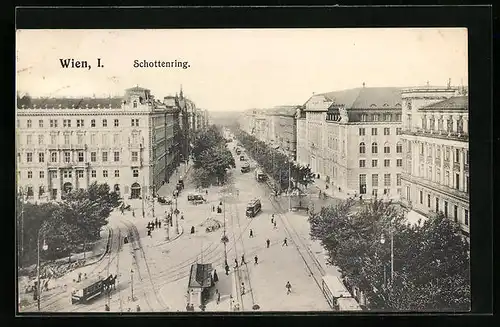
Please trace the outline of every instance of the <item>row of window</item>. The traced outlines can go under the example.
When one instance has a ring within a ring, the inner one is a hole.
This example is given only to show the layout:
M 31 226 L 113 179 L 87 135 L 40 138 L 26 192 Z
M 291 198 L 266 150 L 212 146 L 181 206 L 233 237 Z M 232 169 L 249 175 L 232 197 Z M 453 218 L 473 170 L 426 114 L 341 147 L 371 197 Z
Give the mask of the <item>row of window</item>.
M 370 121 L 376 122 L 381 121 L 382 117 L 384 121 L 389 122 L 393 121 L 392 118 L 392 115 L 390 114 L 384 114 L 383 116 L 380 114 L 370 114 L 372 115 L 365 114 L 361 114 L 361 121 L 365 122 Z M 394 122 L 395 121 L 401 121 L 401 114 L 397 114 L 396 113 Z
M 85 140 L 85 134 L 77 134 L 77 145 L 83 145 Z M 120 134 L 113 134 L 113 144 L 117 145 L 121 144 Z M 71 145 L 71 134 L 64 134 L 64 145 Z M 33 135 L 27 133 L 26 138 L 26 145 L 33 145 Z M 58 135 L 52 133 L 50 140 L 50 144 L 53 145 L 58 144 L 57 139 Z M 104 145 L 108 145 L 108 136 L 110 135 L 104 133 L 101 140 L 100 144 Z M 42 135 L 38 135 L 38 145 L 45 145 L 45 135 L 41 134 Z M 96 139 L 97 135 L 93 132 L 90 136 L 90 144 L 96 145 Z M 138 134 L 132 134 L 132 144 L 137 144 L 138 138 Z
M 49 119 L 49 128 L 58 128 L 58 119 Z M 72 119 L 63 119 L 63 127 L 68 128 L 72 127 Z M 76 119 L 76 127 L 85 127 L 85 123 L 84 119 Z M 135 127 L 139 127 L 139 119 L 133 118 L 132 117 L 130 126 Z M 26 128 L 33 128 L 33 123 L 31 119 L 27 119 L 26 122 Z M 115 118 L 113 123 L 114 127 L 120 127 L 120 120 Z M 108 119 L 102 119 L 101 123 L 103 127 L 108 127 Z M 44 120 L 40 119 L 38 122 L 38 127 L 43 129 L 44 125 Z M 90 122 L 90 127 L 96 127 L 96 119 L 92 119 Z M 20 120 L 18 118 L 17 123 L 17 127 L 20 128 L 21 126 Z
M 57 152 L 51 152 L 50 157 L 50 162 L 54 163 L 58 163 L 58 156 Z M 138 151 L 131 151 L 131 162 L 138 162 Z M 71 163 L 71 152 L 64 152 L 64 163 Z M 84 152 L 80 151 L 77 155 L 77 162 L 85 162 L 84 156 Z M 42 153 L 38 153 L 38 162 L 42 163 L 45 162 L 45 153 L 41 152 Z M 33 162 L 33 153 L 29 151 L 26 155 L 26 162 Z M 91 162 L 97 162 L 97 152 L 91 152 L 90 154 Z M 103 150 L 102 155 L 102 162 L 108 162 L 108 152 Z M 113 158 L 115 162 L 120 161 L 120 152 L 116 151 L 113 154 Z M 21 153 L 18 153 L 18 162 L 21 158 Z
M 366 134 L 366 129 L 364 128 L 359 128 L 359 136 L 365 136 Z M 371 135 L 374 136 L 378 135 L 378 128 L 371 128 Z M 387 128 L 383 128 L 384 132 L 383 131 L 384 135 L 390 135 L 390 128 L 386 127 Z M 402 130 L 403 129 L 399 127 L 397 128 L 396 129 L 396 135 L 401 135 Z
M 453 130 L 453 119 L 448 119 L 440 118 L 436 121 L 438 121 L 437 127 L 437 131 L 441 131 L 452 132 Z M 435 130 L 435 118 L 431 116 L 432 117 L 428 120 L 425 116 L 421 118 L 421 127 L 426 130 L 429 126 L 429 130 Z M 456 132 L 461 133 L 463 133 L 464 122 L 462 118 L 462 117 L 458 120 L 457 121 Z M 429 125 L 427 124 L 429 121 Z M 446 126 L 446 128 L 443 127 Z
M 378 153 L 378 146 L 377 142 L 373 142 L 371 146 L 371 152 L 374 154 Z M 359 152 L 360 154 L 364 154 L 366 151 L 366 146 L 364 142 L 361 142 L 359 146 Z M 402 153 L 402 145 L 399 141 L 396 145 L 396 153 Z M 389 152 L 390 154 L 390 146 L 387 142 L 384 146 L 384 153 L 388 154 Z
M 360 174 L 359 176 L 359 180 L 360 190 L 364 189 L 365 193 L 360 193 L 362 194 L 366 194 L 366 180 L 367 175 L 365 174 Z M 392 185 L 391 182 L 391 175 L 390 173 L 388 174 L 384 174 L 384 186 L 389 187 Z M 372 187 L 378 187 L 379 175 L 377 174 L 372 174 Z M 396 174 L 396 186 L 401 186 L 401 174 Z
M 463 157 L 464 164 L 469 165 L 469 159 L 468 150 L 464 150 L 459 148 L 455 148 L 453 151 L 453 160 L 456 164 L 460 162 L 461 152 L 463 150 L 463 154 L 464 158 Z M 435 158 L 440 160 L 441 156 L 441 147 L 438 146 L 434 147 L 434 145 L 429 144 L 427 147 L 427 155 L 432 156 L 435 147 Z M 449 162 L 450 154 L 450 147 L 445 147 L 444 152 L 444 160 Z M 425 148 L 424 143 L 419 143 L 419 154 L 424 155 Z M 411 153 L 411 149 L 407 152 Z
M 365 159 L 361 159 L 360 161 L 359 159 L 359 167 L 361 168 L 365 168 L 366 166 L 366 161 Z M 373 158 L 371 167 L 375 168 L 378 167 L 378 160 Z M 384 159 L 384 167 L 390 167 L 390 159 Z M 396 167 L 402 167 L 402 159 L 397 159 L 396 162 Z
M 72 178 L 72 170 L 64 170 L 62 174 L 64 179 L 65 178 Z M 84 171 L 82 170 L 78 170 L 76 171 L 78 179 L 79 178 L 83 178 L 84 176 Z M 50 172 L 49 173 L 49 177 L 52 178 L 57 178 L 57 173 L 56 171 L 52 171 Z M 133 177 L 139 177 L 139 170 L 137 169 L 133 169 Z M 27 171 L 27 178 L 32 180 L 33 176 L 33 172 L 31 171 Z M 45 171 L 40 171 L 39 174 L 39 178 L 44 180 L 45 176 Z M 91 170 L 91 177 L 96 179 L 97 175 L 97 174 L 96 170 Z M 108 172 L 108 170 L 103 170 L 102 173 L 102 177 L 109 177 Z M 120 177 L 120 170 L 114 170 L 114 177 Z
M 444 170 L 444 178 L 445 179 L 441 180 L 441 168 L 436 166 L 433 170 L 433 165 L 429 165 L 426 174 L 424 174 L 425 170 L 424 169 L 424 164 L 421 162 L 418 173 L 418 176 L 443 185 L 460 190 L 462 186 L 464 192 L 469 193 L 469 177 L 466 173 L 464 177 L 463 185 L 461 185 L 460 178 L 461 173 L 457 172 L 455 174 L 455 179 L 451 178 L 450 170 Z M 435 171 L 435 177 L 432 173 Z
M 449 205 L 448 201 L 444 201 L 443 205 L 443 209 L 442 211 L 447 219 L 449 216 Z M 458 207 L 457 205 L 453 205 L 453 217 L 455 222 L 458 222 L 459 217 L 458 216 Z M 467 227 L 469 224 L 469 213 L 468 209 L 464 209 L 464 223 Z M 440 212 L 441 210 L 439 197 L 435 197 L 435 212 Z M 424 193 L 421 189 L 419 192 L 419 202 L 420 204 L 424 204 Z M 426 200 L 428 209 L 429 208 L 431 208 L 431 195 L 427 194 Z

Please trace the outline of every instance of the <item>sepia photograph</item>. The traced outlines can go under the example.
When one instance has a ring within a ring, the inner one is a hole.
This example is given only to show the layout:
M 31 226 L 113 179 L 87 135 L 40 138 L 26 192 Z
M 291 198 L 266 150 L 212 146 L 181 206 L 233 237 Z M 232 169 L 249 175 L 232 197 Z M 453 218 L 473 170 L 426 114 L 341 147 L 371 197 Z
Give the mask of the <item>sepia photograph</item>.
M 469 88 L 467 28 L 425 28 L 144 29 L 52 29 L 16 29 L 16 195 L 17 305 L 19 313 L 59 313 L 316 312 L 469 312 L 471 308 L 469 176 Z

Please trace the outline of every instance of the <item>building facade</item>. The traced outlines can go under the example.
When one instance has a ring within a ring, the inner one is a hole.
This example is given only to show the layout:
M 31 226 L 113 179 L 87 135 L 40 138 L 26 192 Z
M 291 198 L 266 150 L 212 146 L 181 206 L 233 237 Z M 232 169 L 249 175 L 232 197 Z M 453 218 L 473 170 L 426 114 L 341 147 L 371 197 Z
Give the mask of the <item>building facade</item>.
M 297 136 L 296 119 L 295 117 L 298 106 L 278 106 L 266 111 L 269 123 L 269 141 L 289 157 L 295 160 L 296 156 L 297 142 Z
M 310 151 L 308 146 L 306 132 L 307 134 L 306 121 L 306 114 L 305 107 L 301 105 L 296 111 L 296 135 L 297 139 L 296 148 L 296 155 L 295 155 L 297 163 L 303 166 L 307 166 L 310 162 L 310 157 L 309 155 Z
M 468 98 L 466 89 L 447 86 L 449 87 L 426 87 L 406 89 L 402 92 L 403 104 L 403 130 L 402 139 L 404 150 L 404 171 L 402 177 L 402 203 L 425 216 L 430 216 L 439 212 L 443 212 L 445 216 L 460 224 L 465 235 L 469 235 L 470 230 L 469 201 L 468 105 Z
M 384 196 L 397 199 L 401 191 L 402 155 L 402 144 L 398 141 L 401 130 L 401 89 L 389 87 L 364 87 L 313 95 L 306 103 L 300 114 L 306 116 L 297 120 L 297 135 L 299 135 L 298 162 L 310 166 L 312 171 L 317 174 L 329 185 L 349 194 L 361 194 L 367 197 Z
M 35 201 L 60 200 L 65 193 L 75 189 L 85 189 L 93 182 L 106 183 L 125 198 L 135 198 L 153 194 L 172 173 L 179 159 L 179 152 L 172 149 L 176 147 L 175 124 L 176 108 L 167 108 L 167 104 L 155 100 L 148 89 L 136 87 L 126 90 L 124 97 L 98 99 L 94 98 L 74 99 L 62 98 L 18 99 L 16 139 L 17 151 L 17 182 L 21 192 L 27 195 L 27 199 Z

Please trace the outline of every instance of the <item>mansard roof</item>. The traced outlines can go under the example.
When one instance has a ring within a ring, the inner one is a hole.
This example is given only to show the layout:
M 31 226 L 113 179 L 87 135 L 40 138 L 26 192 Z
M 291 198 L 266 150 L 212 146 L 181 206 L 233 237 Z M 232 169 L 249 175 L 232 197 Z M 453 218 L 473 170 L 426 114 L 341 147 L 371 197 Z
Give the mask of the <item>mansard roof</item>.
M 372 108 L 376 109 L 381 108 L 393 108 L 401 106 L 401 90 L 404 88 L 398 87 L 359 87 L 361 88 L 356 88 L 319 94 L 323 96 L 327 99 L 333 102 L 333 105 L 343 105 L 348 109 L 365 109 Z
M 454 109 L 458 110 L 460 109 L 465 110 L 463 109 L 468 110 L 468 96 L 455 96 L 445 100 L 435 103 L 429 105 L 421 108 L 418 110 L 427 110 Z
M 111 108 L 121 108 L 121 106 L 123 99 L 122 97 L 98 98 L 91 98 L 87 97 L 83 98 L 57 98 L 32 98 L 25 101 L 21 98 L 20 101 L 18 98 L 17 106 L 20 110 L 23 106 L 26 108 L 32 108 L 36 106 L 36 108 L 70 108 L 80 109 L 89 108 L 97 108 L 98 106 L 102 108 L 109 108 L 111 104 Z

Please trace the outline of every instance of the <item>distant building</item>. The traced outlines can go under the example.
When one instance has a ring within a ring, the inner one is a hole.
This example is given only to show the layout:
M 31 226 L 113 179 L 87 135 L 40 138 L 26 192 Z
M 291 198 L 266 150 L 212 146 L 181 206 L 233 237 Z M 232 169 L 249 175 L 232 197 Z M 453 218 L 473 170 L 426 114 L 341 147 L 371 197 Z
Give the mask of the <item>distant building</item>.
M 126 198 L 137 198 L 141 196 L 153 194 L 172 174 L 179 162 L 179 137 L 181 108 L 176 100 L 165 98 L 163 103 L 155 99 L 147 88 L 135 87 L 126 90 L 124 97 L 106 98 L 18 98 L 17 109 L 16 148 L 17 152 L 17 183 L 20 190 L 30 201 L 59 200 L 66 193 L 74 189 L 87 188 L 92 182 L 107 183 Z
M 402 198 L 403 204 L 426 216 L 431 216 L 439 212 L 443 212 L 445 216 L 460 224 L 465 235 L 469 235 L 470 222 L 469 209 L 469 160 L 468 145 L 469 139 L 468 120 L 468 98 L 466 89 L 455 87 L 432 87 L 428 86 L 405 89 L 402 93 L 403 103 L 403 130 L 402 139 L 404 150 L 404 171 L 402 177 L 402 186 L 404 190 Z
M 298 111 L 297 128 L 298 142 L 297 161 L 304 165 L 309 165 L 314 173 L 318 174 L 329 185 L 350 194 L 362 194 L 368 197 L 385 195 L 386 197 L 397 198 L 401 190 L 402 154 L 402 145 L 398 142 L 401 131 L 401 89 L 396 87 L 368 87 L 364 87 L 313 95 L 306 103 L 303 109 Z

